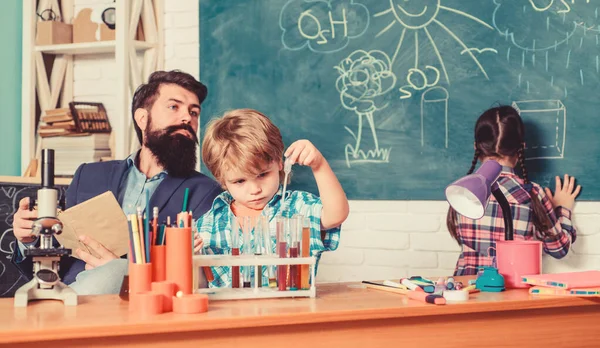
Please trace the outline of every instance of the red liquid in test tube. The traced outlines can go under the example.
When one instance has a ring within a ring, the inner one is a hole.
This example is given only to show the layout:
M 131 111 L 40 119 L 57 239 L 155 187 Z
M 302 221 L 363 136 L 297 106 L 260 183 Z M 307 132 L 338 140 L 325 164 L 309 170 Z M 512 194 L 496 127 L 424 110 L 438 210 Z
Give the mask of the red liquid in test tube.
M 289 219 L 289 237 L 290 241 L 289 256 L 291 258 L 299 258 L 299 236 L 301 233 L 301 227 L 300 222 L 303 220 L 296 216 Z M 300 266 L 291 264 L 289 268 L 290 270 L 289 280 L 290 284 L 290 290 L 296 290 L 300 289 Z
M 232 288 L 239 288 L 240 286 L 240 271 L 239 266 L 233 266 L 231 267 L 232 277 Z M 240 253 L 239 248 L 232 248 L 232 255 L 236 256 L 240 255 Z
M 290 290 L 298 290 L 299 288 L 300 282 L 299 275 L 300 277 L 300 272 L 298 272 L 299 265 L 290 265 Z M 290 247 L 290 257 L 293 258 L 297 258 L 298 256 L 298 248 L 297 243 L 295 247 Z
M 277 253 L 280 258 L 287 258 L 287 240 L 285 235 L 284 222 L 287 222 L 287 219 L 282 217 L 277 217 L 276 223 L 277 241 Z M 287 265 L 277 265 L 277 276 L 278 288 L 281 292 L 287 290 Z
M 240 252 L 239 245 L 240 247 L 239 238 L 239 234 L 240 230 L 237 218 L 233 214 L 230 219 L 231 231 L 231 254 L 235 256 L 239 256 Z M 232 288 L 240 288 L 240 270 L 239 266 L 232 266 L 231 269 L 232 275 L 231 273 L 232 279 Z

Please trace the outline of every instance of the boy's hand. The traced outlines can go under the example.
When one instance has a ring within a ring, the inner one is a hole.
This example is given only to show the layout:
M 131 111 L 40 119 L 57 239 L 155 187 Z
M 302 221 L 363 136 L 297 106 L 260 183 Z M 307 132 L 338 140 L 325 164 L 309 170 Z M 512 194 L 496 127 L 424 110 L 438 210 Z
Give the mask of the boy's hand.
M 575 178 L 571 176 L 570 178 L 566 173 L 564 179 L 564 183 L 561 184 L 560 178 L 556 175 L 556 181 L 555 194 L 553 195 L 549 188 L 545 188 L 545 191 L 553 205 L 554 208 L 561 206 L 568 209 L 572 211 L 574 206 L 575 199 L 580 192 L 582 186 L 578 185 L 575 188 Z
M 194 254 L 199 254 L 203 246 L 203 239 L 198 235 L 200 234 L 195 234 L 194 241 Z
M 321 165 L 324 161 L 324 157 L 320 152 L 310 141 L 303 139 L 304 140 L 299 140 L 291 144 L 286 151 L 284 155 L 293 163 L 297 163 L 301 165 L 310 166 L 313 171 L 317 170 Z

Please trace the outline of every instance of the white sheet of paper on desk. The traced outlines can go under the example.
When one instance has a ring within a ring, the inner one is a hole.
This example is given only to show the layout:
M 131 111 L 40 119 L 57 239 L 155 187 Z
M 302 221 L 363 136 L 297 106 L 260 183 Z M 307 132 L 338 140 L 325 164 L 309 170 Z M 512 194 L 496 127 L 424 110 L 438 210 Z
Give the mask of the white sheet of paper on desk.
M 79 236 L 84 235 L 91 237 L 103 245 L 109 250 L 119 257 L 129 252 L 129 244 L 128 225 L 126 217 L 112 192 L 108 191 L 104 193 L 70 208 L 59 214 L 59 218 L 63 224 L 63 232 L 55 238 L 64 246 L 72 250 L 72 256 L 77 257 L 75 250 L 79 248 L 86 251 L 86 247 L 78 240 Z M 99 257 L 92 247 L 87 247 L 94 257 Z

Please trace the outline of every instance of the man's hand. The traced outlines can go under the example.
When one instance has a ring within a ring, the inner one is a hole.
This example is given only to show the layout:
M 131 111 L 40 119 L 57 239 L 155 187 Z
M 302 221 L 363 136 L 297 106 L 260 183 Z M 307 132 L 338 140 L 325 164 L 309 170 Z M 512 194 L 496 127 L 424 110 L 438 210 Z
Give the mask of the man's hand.
M 94 256 L 88 252 L 78 248 L 76 251 L 77 256 L 85 262 L 86 262 L 85 269 L 89 270 L 94 268 L 105 264 L 114 259 L 119 257 L 113 253 L 98 242 L 92 238 L 84 235 L 79 237 L 80 241 L 88 247 L 92 249 L 99 257 Z
M 37 210 L 29 211 L 29 198 L 25 197 L 20 200 L 18 209 L 13 218 L 13 233 L 19 242 L 28 243 L 35 241 L 35 237 L 31 235 L 31 232 L 34 220 L 37 219 Z

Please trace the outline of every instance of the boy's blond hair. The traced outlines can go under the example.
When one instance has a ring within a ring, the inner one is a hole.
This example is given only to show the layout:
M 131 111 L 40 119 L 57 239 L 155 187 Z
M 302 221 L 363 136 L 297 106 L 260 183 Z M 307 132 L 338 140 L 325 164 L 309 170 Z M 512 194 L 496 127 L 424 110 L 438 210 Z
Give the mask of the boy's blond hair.
M 271 162 L 281 163 L 283 154 L 284 146 L 280 131 L 264 114 L 252 109 L 237 109 L 225 113 L 222 117 L 212 120 L 208 123 L 202 145 L 202 160 L 220 184 L 225 188 L 225 177 L 224 173 L 228 170 L 238 170 L 249 176 L 259 175 Z M 282 171 L 280 171 L 280 182 L 282 177 Z

